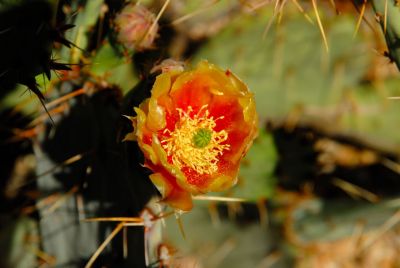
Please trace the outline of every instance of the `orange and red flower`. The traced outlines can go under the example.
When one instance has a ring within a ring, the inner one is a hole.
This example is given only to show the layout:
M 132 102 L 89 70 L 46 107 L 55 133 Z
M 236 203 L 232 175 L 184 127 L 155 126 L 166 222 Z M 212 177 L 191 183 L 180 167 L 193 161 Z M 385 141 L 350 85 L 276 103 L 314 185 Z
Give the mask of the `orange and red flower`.
M 224 71 L 205 61 L 198 63 L 197 68 L 191 71 L 183 71 L 179 69 L 172 69 L 157 76 L 151 92 L 151 97 L 145 100 L 139 108 L 135 108 L 137 115 L 133 120 L 134 130 L 133 134 L 145 156 L 145 166 L 154 171 L 150 178 L 162 195 L 163 201 L 176 208 L 186 211 L 192 208 L 192 195 L 228 189 L 236 183 L 241 160 L 249 148 L 257 134 L 257 126 L 258 122 L 253 95 L 242 81 L 229 71 Z

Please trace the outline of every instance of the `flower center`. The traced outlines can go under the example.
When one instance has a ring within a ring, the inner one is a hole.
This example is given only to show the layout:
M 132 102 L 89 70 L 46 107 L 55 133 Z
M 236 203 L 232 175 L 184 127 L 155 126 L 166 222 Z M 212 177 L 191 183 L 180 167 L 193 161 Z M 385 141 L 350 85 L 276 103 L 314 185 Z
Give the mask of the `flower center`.
M 204 128 L 201 128 L 200 130 L 199 128 L 193 136 L 193 143 L 195 147 L 199 148 L 203 148 L 207 146 L 210 142 L 212 137 L 212 130 Z
M 200 174 L 212 174 L 218 170 L 218 165 L 219 160 L 218 156 L 222 155 L 224 150 L 229 150 L 230 144 L 222 144 L 228 139 L 228 133 L 224 130 L 218 132 L 214 130 L 217 120 L 223 119 L 223 116 L 215 119 L 210 115 L 206 105 L 203 105 L 197 113 L 191 116 L 193 110 L 190 105 L 186 112 L 179 108 L 177 108 L 179 115 L 179 120 L 176 124 L 175 129 L 172 131 L 165 129 L 163 134 L 169 134 L 169 137 L 161 141 L 162 146 L 168 155 L 172 158 L 172 163 L 180 168 L 188 167 L 194 170 Z

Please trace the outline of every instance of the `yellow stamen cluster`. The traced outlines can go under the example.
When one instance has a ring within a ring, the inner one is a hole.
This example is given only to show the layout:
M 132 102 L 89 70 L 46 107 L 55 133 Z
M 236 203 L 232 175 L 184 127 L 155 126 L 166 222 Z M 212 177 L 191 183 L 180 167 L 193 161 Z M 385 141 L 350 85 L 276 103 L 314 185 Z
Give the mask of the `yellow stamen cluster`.
M 163 134 L 168 133 L 169 137 L 161 141 L 162 146 L 166 152 L 168 156 L 172 156 L 172 163 L 180 168 L 188 167 L 194 170 L 200 174 L 212 174 L 218 170 L 218 156 L 222 155 L 224 150 L 229 150 L 230 146 L 229 144 L 221 144 L 228 139 L 228 133 L 224 130 L 218 132 L 214 130 L 217 120 L 223 119 L 223 116 L 215 119 L 212 117 L 207 109 L 207 105 L 203 105 L 197 113 L 191 117 L 191 113 L 193 112 L 193 108 L 189 106 L 186 112 L 179 108 L 177 108 L 180 118 L 173 131 L 165 130 Z M 201 147 L 196 142 L 200 135 L 198 135 L 206 131 L 212 135 L 206 138 L 206 144 L 204 141 L 200 142 Z

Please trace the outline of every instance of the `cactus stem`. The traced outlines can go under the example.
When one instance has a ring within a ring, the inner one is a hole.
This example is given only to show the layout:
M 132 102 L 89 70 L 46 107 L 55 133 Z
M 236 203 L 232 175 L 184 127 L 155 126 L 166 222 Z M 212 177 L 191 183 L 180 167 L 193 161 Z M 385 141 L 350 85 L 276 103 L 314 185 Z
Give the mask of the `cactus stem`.
M 170 2 L 170 0 L 166 0 L 163 5 L 161 9 L 157 15 L 156 19 L 154 20 L 152 24 L 148 29 L 146 33 L 143 37 L 142 40 L 146 40 L 147 36 L 154 31 L 154 29 L 156 26 L 159 20 L 166 9 Z
M 101 217 L 97 218 L 90 218 L 83 220 L 87 222 L 104 221 L 110 221 L 127 222 L 143 222 L 143 219 L 139 217 Z
M 55 202 L 48 208 L 45 210 L 43 210 L 43 215 L 48 215 L 52 213 L 58 209 L 64 202 L 74 194 L 78 192 L 79 188 L 77 185 L 76 185 L 72 187 L 67 193 L 63 194 L 57 198 Z
M 376 203 L 379 201 L 379 197 L 375 194 L 361 187 L 354 184 L 348 182 L 339 178 L 334 178 L 332 183 L 339 188 L 345 192 L 350 196 L 356 199 L 361 198 L 362 198 L 372 203 Z
M 314 23 L 310 16 L 306 13 L 304 9 L 299 3 L 297 0 L 292 0 L 293 3 L 299 11 L 303 14 L 307 21 L 311 23 L 313 26 L 314 24 Z
M 33 252 L 39 259 L 43 261 L 50 266 L 54 266 L 56 263 L 56 259 L 55 257 L 50 255 L 43 251 L 38 248 L 34 247 L 28 247 L 27 245 L 27 248 L 28 250 Z
M 110 242 L 119 232 L 124 226 L 124 222 L 122 222 L 118 224 L 110 234 L 98 248 L 96 251 L 89 260 L 87 264 L 86 263 L 85 268 L 89 268 L 92 267 L 93 264 L 97 258 L 104 249 Z
M 177 25 L 198 15 L 208 10 L 209 10 L 209 8 L 216 4 L 219 1 L 211 1 L 211 2 L 206 4 L 205 6 L 194 11 L 181 17 L 176 19 L 171 22 L 171 25 Z
M 367 1 L 365 0 L 363 2 L 363 4 L 361 8 L 359 17 L 357 21 L 356 27 L 353 35 L 353 38 L 355 38 L 359 30 L 360 25 L 362 20 L 364 19 L 364 15 L 366 7 Z
M 177 213 L 176 215 L 176 221 L 177 221 L 180 232 L 184 240 L 186 240 L 186 233 L 185 233 L 183 224 L 180 215 L 179 217 Z
M 80 89 L 76 90 L 63 96 L 56 99 L 50 102 L 46 105 L 48 109 L 50 109 L 57 105 L 66 101 L 72 98 L 86 93 L 85 87 Z
M 316 17 L 317 21 L 322 37 L 323 41 L 325 46 L 326 52 L 329 52 L 329 48 L 327 40 L 323 26 L 320 18 L 317 6 L 316 0 L 312 0 L 312 3 Z
M 386 34 L 387 24 L 387 20 L 388 6 L 388 2 L 389 1 L 385 0 L 384 14 L 383 29 L 384 34 Z
M 400 210 L 396 210 L 398 211 L 391 217 L 379 228 L 377 230 L 365 243 L 361 249 L 360 251 L 363 252 L 372 245 L 381 237 L 387 232 L 400 222 Z
M 127 259 L 128 255 L 128 243 L 127 232 L 127 228 L 128 227 L 124 226 L 123 231 L 123 255 L 124 259 Z
M 275 6 L 274 9 L 273 14 L 265 28 L 262 35 L 262 39 L 265 40 L 266 37 L 272 24 L 272 23 L 275 19 L 278 13 L 281 12 L 282 9 L 285 2 L 281 3 L 281 5 L 278 4 L 280 4 L 280 0 L 278 0 L 275 2 Z
M 245 202 L 246 200 L 242 198 L 226 197 L 212 196 L 200 195 L 196 195 L 198 196 L 193 196 L 193 199 L 197 200 L 210 201 L 231 202 Z
M 338 12 L 335 1 L 333 0 L 329 0 L 329 1 L 331 5 L 334 9 L 337 13 Z

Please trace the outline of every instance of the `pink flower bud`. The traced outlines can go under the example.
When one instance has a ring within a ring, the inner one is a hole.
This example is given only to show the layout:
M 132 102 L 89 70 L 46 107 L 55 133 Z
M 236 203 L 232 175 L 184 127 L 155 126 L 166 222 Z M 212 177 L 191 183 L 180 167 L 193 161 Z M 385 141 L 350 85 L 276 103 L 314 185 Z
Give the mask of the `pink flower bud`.
M 122 43 L 127 49 L 132 50 L 140 50 L 152 48 L 154 40 L 157 36 L 158 29 L 158 25 L 155 21 L 155 15 L 149 11 L 146 7 L 137 4 L 131 3 L 126 6 L 123 9 L 117 16 L 115 19 L 115 23 L 118 34 L 118 41 Z

